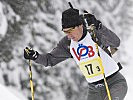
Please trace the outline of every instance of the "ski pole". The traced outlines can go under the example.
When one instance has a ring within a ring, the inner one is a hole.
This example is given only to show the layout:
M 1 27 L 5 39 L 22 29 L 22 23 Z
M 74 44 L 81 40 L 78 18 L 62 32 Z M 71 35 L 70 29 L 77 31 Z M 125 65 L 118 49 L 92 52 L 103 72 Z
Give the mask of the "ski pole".
M 104 67 L 102 66 L 103 72 L 104 82 L 106 89 L 108 97 L 109 100 L 112 100 L 109 88 L 107 82 L 104 71 Z M 93 33 L 95 38 L 96 38 L 96 35 L 94 31 L 95 27 L 91 26 L 93 27 L 91 27 L 92 29 L 91 28 L 92 32 Z M 97 50 L 99 54 L 100 59 L 101 58 L 100 55 L 98 48 L 98 44 L 96 43 Z M 100 63 L 102 64 L 102 62 Z M 97 42 L 97 39 L 96 40 Z
M 29 71 L 30 80 L 30 84 L 31 90 L 32 100 L 34 100 L 34 88 L 32 78 L 32 71 L 31 66 L 32 68 L 31 64 L 31 60 L 29 60 L 29 67 L 30 73 Z
M 105 73 L 103 73 L 105 86 L 106 88 L 107 93 L 108 97 L 109 100 L 112 100 L 111 97 L 110 91 L 106 80 Z
M 29 58 L 29 69 L 30 73 L 29 71 L 30 82 L 30 86 L 31 90 L 32 100 L 34 100 L 34 88 L 32 78 L 32 71 L 31 66 L 32 68 L 31 61 Z M 25 50 L 29 56 L 29 52 L 26 48 Z

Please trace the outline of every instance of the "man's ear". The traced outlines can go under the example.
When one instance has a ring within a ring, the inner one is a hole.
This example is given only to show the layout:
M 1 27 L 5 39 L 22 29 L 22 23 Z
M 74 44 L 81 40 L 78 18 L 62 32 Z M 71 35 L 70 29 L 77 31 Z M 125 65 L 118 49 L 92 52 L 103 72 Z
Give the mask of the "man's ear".
M 79 29 L 82 33 L 83 31 L 83 24 L 82 24 L 78 26 Z
M 83 27 L 83 24 L 82 24 L 77 27 L 81 28 Z

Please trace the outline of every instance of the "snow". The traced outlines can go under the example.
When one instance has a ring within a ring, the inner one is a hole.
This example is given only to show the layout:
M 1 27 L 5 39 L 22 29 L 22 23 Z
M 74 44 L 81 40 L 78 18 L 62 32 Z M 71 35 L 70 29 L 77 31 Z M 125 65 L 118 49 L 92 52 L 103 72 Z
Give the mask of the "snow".
M 10 90 L 6 87 L 0 84 L 0 100 L 27 100 L 24 96 L 17 91 L 14 90 L 10 88 Z
M 8 26 L 6 17 L 3 12 L 3 7 L 1 3 L 0 1 L 0 41 L 2 37 L 4 37 L 7 31 L 7 28 Z
M 125 49 L 128 51 L 126 51 L 128 56 L 128 59 L 124 59 L 127 61 L 127 65 L 123 67 L 125 68 L 122 70 L 123 75 L 126 77 L 126 78 L 128 86 L 128 90 L 125 100 L 130 100 L 132 98 L 133 90 L 133 85 L 132 87 L 133 81 L 133 45 L 132 47 L 133 39 L 133 34 L 131 34 L 131 35 L 127 41 L 126 42 L 125 47 L 129 49 Z M 132 31 L 133 33 L 133 28 Z
M 19 44 L 19 41 L 18 44 L 14 47 L 17 47 L 16 51 L 13 51 L 14 57 L 15 59 L 11 60 L 7 65 L 6 62 L 0 62 L 0 76 L 1 84 L 4 84 L 3 76 L 3 72 L 9 75 L 9 81 L 11 81 L 16 84 L 16 88 L 20 88 L 21 86 L 19 78 L 21 75 L 22 79 L 27 79 L 25 78 L 29 77 L 27 72 L 23 70 L 25 66 L 22 58 L 18 59 L 17 56 L 22 56 L 23 49 L 22 45 L 25 46 L 31 41 L 34 45 L 34 41 L 32 37 L 31 27 L 32 27 L 35 33 L 41 34 L 41 36 L 37 36 L 34 38 L 37 42 L 36 41 L 36 46 L 40 47 L 44 47 L 46 50 L 50 50 L 50 48 L 54 45 L 50 42 L 46 42 L 46 41 L 43 37 L 44 37 L 55 42 L 56 41 L 58 41 L 60 36 L 65 34 L 61 34 L 61 32 L 58 32 L 58 34 L 56 34 L 57 32 L 53 29 L 48 26 L 45 22 L 58 26 L 57 30 L 60 31 L 61 29 L 60 21 L 61 17 L 61 12 L 62 8 L 64 10 L 66 6 L 67 5 L 63 2 L 57 0 L 53 0 L 54 4 L 56 3 L 57 4 L 52 6 L 57 10 L 54 15 L 50 14 L 46 14 L 43 12 L 39 10 L 35 13 L 35 16 L 30 15 L 32 21 L 34 22 L 31 25 L 26 24 L 28 25 L 21 26 L 24 36 L 23 34 L 24 41 Z M 75 2 L 74 7 L 76 7 L 80 9 L 82 9 L 86 8 L 88 12 L 92 10 L 89 8 L 97 7 L 94 9 L 98 9 L 98 13 L 104 16 L 99 16 L 99 17 L 104 24 L 108 27 L 110 27 L 110 25 L 109 20 L 113 26 L 110 30 L 114 30 L 121 39 L 121 34 L 123 30 L 118 24 L 121 20 L 121 16 L 117 16 L 117 15 L 121 10 L 122 6 L 125 2 L 123 0 L 117 5 L 116 9 L 112 12 L 106 11 L 110 6 L 115 5 L 115 2 L 113 0 L 107 1 L 110 5 L 106 6 L 106 3 L 102 5 L 107 8 L 104 12 L 103 10 L 104 10 L 95 0 L 93 1 L 81 1 L 80 0 L 81 4 L 80 6 L 78 2 L 77 4 L 77 0 L 68 0 L 74 2 Z M 70 82 L 74 90 L 79 92 L 78 88 L 74 81 L 76 81 L 71 78 L 71 72 L 74 73 L 70 68 L 71 66 L 75 66 L 71 60 L 68 65 L 70 67 L 68 68 L 61 65 L 63 64 L 57 65 L 61 68 L 60 69 L 59 73 L 62 74 L 58 80 L 56 76 L 54 77 L 53 75 L 53 80 L 51 76 L 46 76 L 48 80 L 48 82 L 52 84 L 51 88 L 52 87 L 57 89 L 53 90 L 49 87 L 44 87 L 42 78 L 40 78 L 34 73 L 36 73 L 33 69 L 33 78 L 37 79 L 39 82 L 39 78 L 40 79 L 42 83 L 40 86 L 39 91 L 49 92 L 48 97 L 49 95 L 49 100 L 66 100 L 65 94 L 63 92 L 61 87 L 60 86 L 62 81 L 62 85 L 64 80 L 69 80 L 66 82 Z M 132 80 L 133 74 L 133 46 L 132 47 L 133 39 L 133 28 L 132 31 L 129 33 L 130 35 L 126 41 L 121 41 L 126 49 L 126 52 L 124 56 L 123 54 L 123 57 L 126 63 L 121 71 L 121 72 L 126 78 L 128 86 L 128 91 L 125 99 L 123 100 L 130 100 L 132 97 L 133 92 L 133 88 L 132 83 L 133 85 L 133 78 Z M 20 16 L 16 14 L 13 10 L 10 5 L 7 6 L 9 11 L 8 15 L 6 16 L 3 11 L 3 7 L 4 7 L 0 1 L 0 41 L 6 35 L 8 24 L 7 20 L 10 20 L 13 25 L 14 22 L 13 17 L 15 17 L 17 22 L 21 20 Z M 21 92 L 12 87 L 6 87 L 2 85 L 0 85 L 0 100 L 27 100 Z M 10 71 L 6 70 L 7 66 L 16 70 Z M 56 71 L 54 67 L 53 69 L 49 69 L 51 74 L 53 70 L 54 71 Z M 33 1 L 32 2 L 32 3 L 36 8 L 37 4 Z M 34 18 L 33 20 L 34 17 L 38 20 L 35 22 Z M 87 2 L 91 2 L 90 3 L 89 7 Z M 120 52 L 123 49 L 119 49 Z M 65 83 L 67 89 L 67 83 L 66 84 Z M 28 94 L 27 90 L 25 92 Z M 76 74 L 75 77 L 77 78 Z M 129 14 L 132 15 L 132 13 Z M 30 93 L 29 96 L 31 96 Z M 115 23 L 114 21 L 115 18 Z M 37 46 L 40 45 L 42 46 Z M 63 69 L 65 70 L 60 70 Z

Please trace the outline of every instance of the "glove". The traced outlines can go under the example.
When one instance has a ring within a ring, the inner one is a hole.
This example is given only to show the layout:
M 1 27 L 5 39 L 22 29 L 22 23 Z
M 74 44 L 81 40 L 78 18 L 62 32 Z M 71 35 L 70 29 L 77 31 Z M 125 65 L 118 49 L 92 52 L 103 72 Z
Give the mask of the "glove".
M 38 58 L 39 54 L 37 51 L 35 51 L 31 48 L 26 47 L 24 50 L 24 57 L 25 59 L 36 60 Z
M 98 20 L 95 18 L 95 16 L 85 11 L 84 18 L 86 18 L 86 20 L 88 24 L 88 26 L 93 25 L 94 25 L 97 30 L 100 29 L 101 29 L 102 25 L 102 23 Z

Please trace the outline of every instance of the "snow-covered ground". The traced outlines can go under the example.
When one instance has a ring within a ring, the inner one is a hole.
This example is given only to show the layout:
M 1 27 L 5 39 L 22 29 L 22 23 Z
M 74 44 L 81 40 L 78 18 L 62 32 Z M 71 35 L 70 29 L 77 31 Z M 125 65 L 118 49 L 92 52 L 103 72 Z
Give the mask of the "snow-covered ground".
M 0 100 L 28 100 L 24 97 L 25 96 L 20 93 L 18 93 L 20 92 L 13 89 L 10 87 L 8 87 L 8 88 L 0 84 Z

